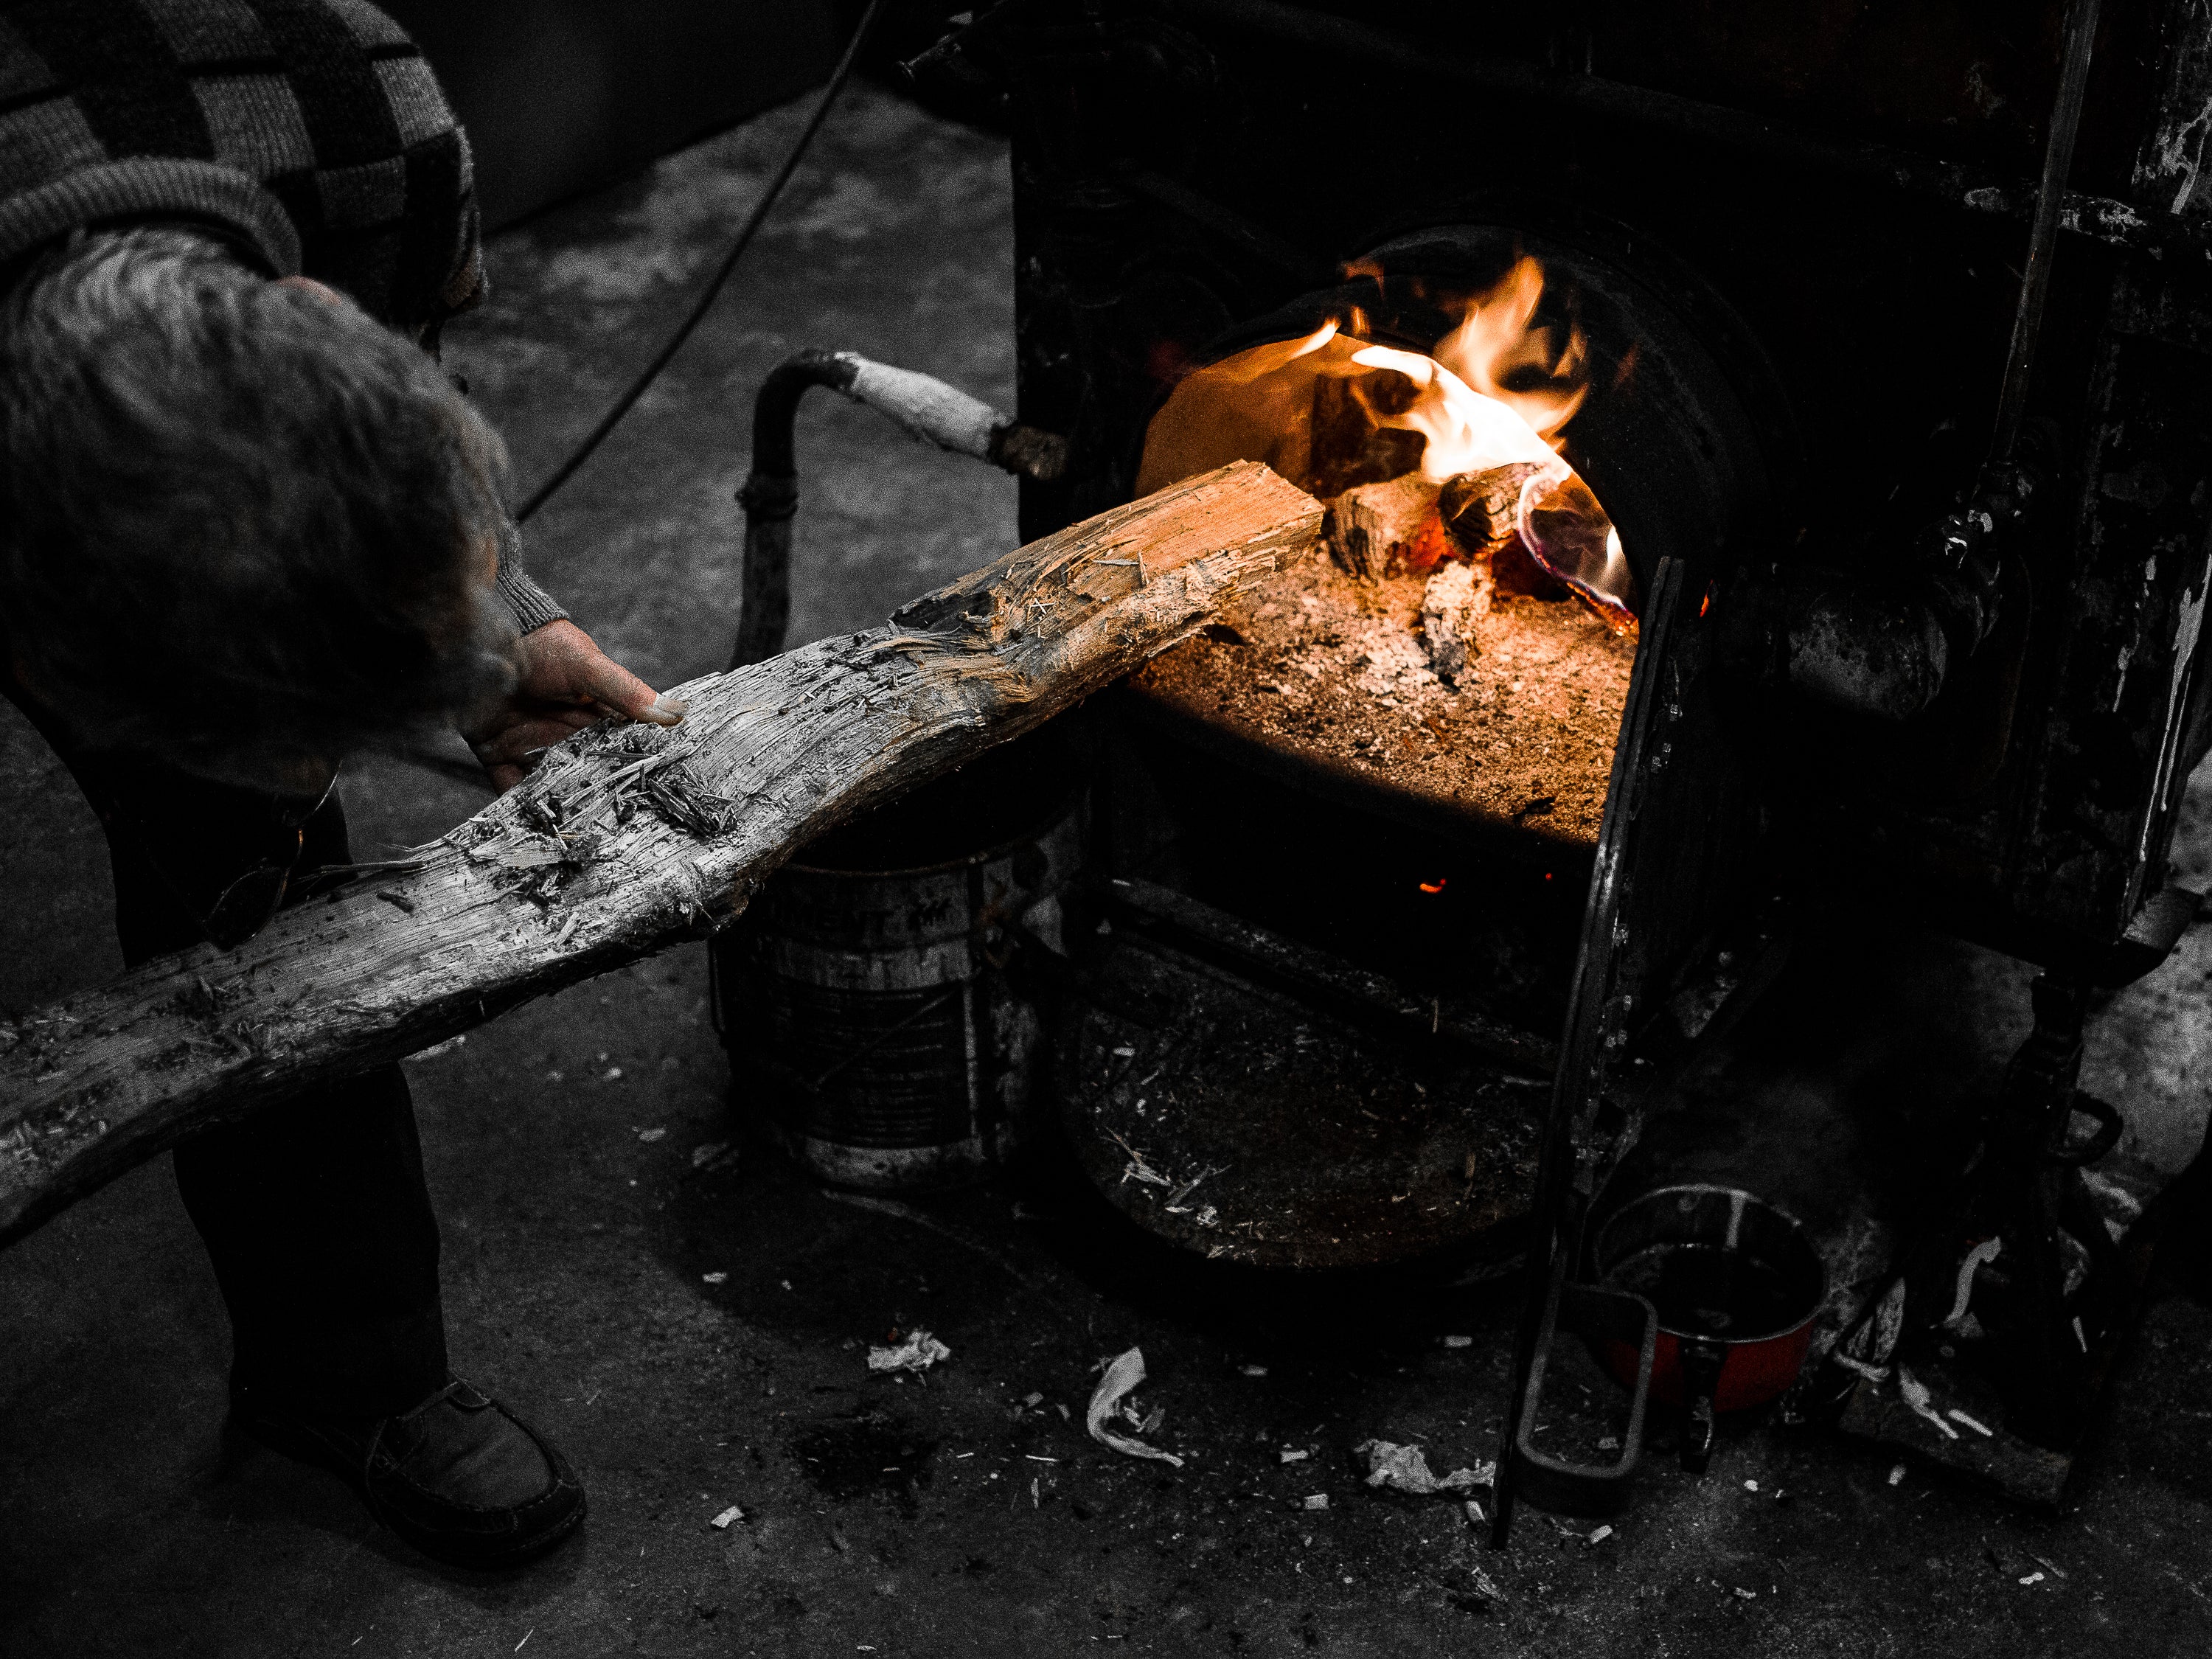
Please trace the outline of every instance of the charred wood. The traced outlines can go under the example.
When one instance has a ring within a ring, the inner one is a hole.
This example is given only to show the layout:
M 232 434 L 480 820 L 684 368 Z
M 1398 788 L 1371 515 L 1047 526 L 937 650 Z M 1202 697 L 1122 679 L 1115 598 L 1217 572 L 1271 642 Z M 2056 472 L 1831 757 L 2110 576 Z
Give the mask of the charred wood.
M 1340 494 L 1328 503 L 1325 531 L 1332 558 L 1348 574 L 1369 580 L 1434 563 L 1443 549 L 1443 533 L 1437 514 L 1437 485 L 1416 472 L 1384 482 L 1362 485 Z

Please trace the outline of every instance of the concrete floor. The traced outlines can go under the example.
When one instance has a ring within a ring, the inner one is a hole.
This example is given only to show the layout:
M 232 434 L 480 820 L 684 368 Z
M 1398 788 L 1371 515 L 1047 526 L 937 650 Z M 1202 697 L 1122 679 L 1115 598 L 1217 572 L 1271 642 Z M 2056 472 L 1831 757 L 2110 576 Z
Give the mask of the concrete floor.
M 830 1195 L 746 1140 L 728 1115 L 728 1068 L 708 1022 L 702 953 L 690 947 L 521 1010 L 410 1067 L 445 1233 L 447 1298 L 458 1366 L 538 1418 L 585 1471 L 593 1510 L 583 1535 L 530 1571 L 494 1579 L 429 1566 L 374 1528 L 337 1481 L 222 1437 L 224 1318 L 164 1163 L 137 1170 L 0 1258 L 0 1653 L 258 1655 L 1279 1653 L 1958 1655 L 2201 1653 L 2212 1648 L 2212 1313 L 2170 1293 L 2154 1306 L 2063 1518 L 2033 1517 L 1870 1449 L 1771 1422 L 1730 1425 L 1711 1474 L 1693 1482 L 1653 1458 L 1631 1510 L 1602 1541 L 1528 1513 L 1509 1553 L 1482 1549 L 1455 1507 L 1368 1493 L 1347 1462 L 1362 1438 L 1425 1439 L 1440 1471 L 1491 1454 L 1511 1301 L 1389 1275 L 1316 1283 L 1212 1273 L 1116 1237 L 1049 1170 L 955 1197 L 890 1204 Z M 1003 149 L 862 88 L 842 111 L 728 299 L 632 422 L 531 532 L 534 569 L 609 648 L 660 684 L 720 665 L 734 622 L 738 481 L 751 392 L 772 362 L 805 343 L 851 346 L 1011 400 L 1010 207 Z M 582 430 L 678 309 L 799 118 L 784 109 L 497 240 L 495 302 L 451 343 L 529 483 Z M 826 398 L 806 408 L 794 641 L 854 627 L 1012 544 L 1011 483 L 895 438 L 863 410 Z M 1802 1091 L 1879 1102 L 1936 1066 L 1960 1088 L 1984 1085 L 2023 1026 L 2021 971 L 1963 946 L 1919 939 L 1812 988 Z M 0 1004 L 19 1010 L 115 970 L 98 833 L 58 768 L 12 714 L 0 728 Z M 2201 1133 L 2212 939 L 2196 935 L 2156 977 L 2115 1000 L 2098 1027 L 2088 1082 L 2134 1115 L 2121 1170 L 2140 1185 L 2185 1161 Z M 1080 1431 L 1095 1361 L 1141 1342 L 1182 1471 L 1114 1456 Z M 474 809 L 482 793 L 432 774 L 368 765 L 348 792 L 363 851 L 421 840 Z M 865 1345 L 920 1322 L 953 1349 L 926 1383 L 870 1378 Z M 2212 801 L 2200 801 L 2187 836 L 2188 875 L 2212 880 Z

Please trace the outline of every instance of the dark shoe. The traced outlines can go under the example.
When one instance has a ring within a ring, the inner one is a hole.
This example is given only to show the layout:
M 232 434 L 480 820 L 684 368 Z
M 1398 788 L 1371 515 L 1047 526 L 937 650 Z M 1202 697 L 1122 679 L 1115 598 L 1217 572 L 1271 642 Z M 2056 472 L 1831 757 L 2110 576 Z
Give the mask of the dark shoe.
M 289 1413 L 233 1395 L 232 1422 L 273 1450 L 331 1468 L 350 1481 L 376 1519 L 422 1553 L 447 1564 L 487 1570 L 517 1565 L 548 1550 L 575 1528 L 586 1514 L 586 1497 L 578 1476 L 555 1448 L 506 1408 L 463 1380 L 456 1379 L 403 1416 L 364 1419 Z

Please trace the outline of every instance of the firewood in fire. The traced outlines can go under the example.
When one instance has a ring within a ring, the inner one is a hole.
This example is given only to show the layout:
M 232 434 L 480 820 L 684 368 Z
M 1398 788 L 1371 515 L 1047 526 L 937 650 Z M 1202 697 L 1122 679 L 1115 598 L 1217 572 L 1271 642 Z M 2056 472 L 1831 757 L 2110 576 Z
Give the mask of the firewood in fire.
M 1399 571 L 1417 571 L 1431 567 L 1450 549 L 1437 513 L 1437 483 L 1415 472 L 1385 482 L 1362 485 L 1342 493 L 1328 503 L 1324 532 L 1333 559 L 1350 574 L 1374 580 Z
M 1480 654 L 1478 634 L 1480 623 L 1490 612 L 1494 585 L 1487 567 L 1452 560 L 1430 577 L 1424 592 L 1421 617 L 1423 643 L 1434 672 L 1448 685 L 1456 690 L 1474 658 Z
M 1483 471 L 1457 474 L 1444 482 L 1437 496 L 1439 518 L 1451 541 L 1469 556 L 1489 563 L 1498 592 L 1530 595 L 1549 600 L 1565 599 L 1571 591 L 1540 564 L 1521 543 L 1517 526 L 1520 495 L 1528 477 L 1544 470 L 1538 463 L 1517 462 Z
M 1422 433 L 1401 428 L 1377 426 L 1373 403 L 1401 388 L 1410 402 L 1412 386 L 1402 375 L 1370 375 L 1365 398 L 1355 393 L 1353 380 L 1323 374 L 1314 378 L 1304 485 L 1324 501 L 1359 486 L 1388 481 L 1418 470 L 1427 440 Z

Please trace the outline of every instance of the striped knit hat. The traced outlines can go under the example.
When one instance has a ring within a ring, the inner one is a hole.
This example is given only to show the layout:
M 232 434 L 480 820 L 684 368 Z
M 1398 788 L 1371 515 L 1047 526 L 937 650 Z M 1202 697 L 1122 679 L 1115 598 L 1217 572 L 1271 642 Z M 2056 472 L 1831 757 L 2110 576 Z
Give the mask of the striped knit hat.
M 80 227 L 184 218 L 210 225 L 273 275 L 307 274 L 348 294 L 375 318 L 412 333 L 478 303 L 483 286 L 468 145 L 420 52 L 392 21 L 362 0 L 0 0 L 0 270 L 20 268 L 24 256 Z

